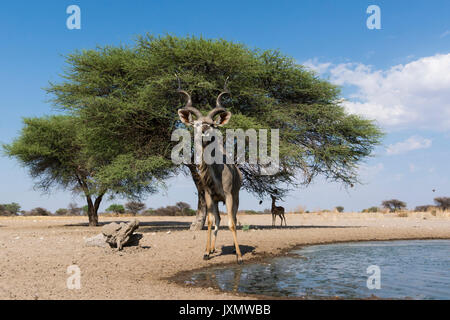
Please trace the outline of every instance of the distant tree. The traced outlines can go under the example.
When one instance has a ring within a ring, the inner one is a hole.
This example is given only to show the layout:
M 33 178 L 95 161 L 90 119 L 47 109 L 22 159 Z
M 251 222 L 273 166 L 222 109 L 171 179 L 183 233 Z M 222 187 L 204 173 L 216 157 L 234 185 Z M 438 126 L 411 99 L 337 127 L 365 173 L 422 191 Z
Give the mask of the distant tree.
M 434 199 L 434 200 L 438 207 L 439 207 L 443 210 L 447 210 L 450 209 L 450 197 L 438 197 Z
M 8 216 L 12 215 L 11 212 L 10 212 L 6 210 L 4 205 L 2 204 L 0 204 L 0 216 Z
M 34 216 L 50 216 L 51 214 L 51 212 L 47 210 L 46 209 L 41 207 L 37 207 L 26 213 L 28 214 L 25 215 Z
M 135 201 L 131 201 L 125 204 L 125 208 L 134 215 L 138 214 L 140 212 L 145 209 L 145 204 L 141 202 Z
M 426 212 L 431 208 L 435 206 L 431 205 L 422 205 L 420 206 L 416 206 L 414 210 L 414 211 L 419 212 Z
M 5 211 L 9 213 L 8 215 L 17 215 L 20 211 L 21 206 L 17 203 L 14 202 L 9 204 L 3 204 L 1 209 L 0 207 L 0 211 Z
M 155 215 L 166 216 L 176 216 L 178 211 L 180 211 L 178 207 L 176 206 L 167 206 L 165 207 L 161 207 L 155 210 L 154 211 Z
M 171 205 L 165 207 L 161 207 L 157 209 L 153 210 L 147 210 L 146 215 L 168 216 L 191 216 L 196 215 L 197 212 L 191 208 L 189 204 L 182 202 L 178 202 L 175 206 L 171 206 Z
M 60 216 L 64 216 L 68 215 L 69 211 L 70 210 L 63 208 L 61 208 L 55 211 L 55 215 Z
M 342 213 L 344 211 L 344 207 L 342 206 L 337 206 L 335 209 L 340 213 Z
M 153 208 L 149 208 L 149 209 L 142 211 L 141 214 L 143 216 L 152 216 L 156 214 L 154 214 L 154 210 Z
M 187 203 L 183 202 L 177 202 L 176 205 L 176 207 L 178 207 L 181 213 L 181 215 L 184 215 L 190 208 L 191 210 L 191 206 Z
M 406 204 L 405 202 L 396 199 L 392 199 L 390 200 L 386 200 L 382 202 L 382 206 L 387 209 L 388 209 L 392 212 L 394 212 L 398 210 L 405 209 L 407 205 Z
M 82 209 L 83 208 L 77 207 L 79 206 L 75 203 L 69 203 L 68 208 L 68 215 L 74 216 L 78 216 L 81 215 Z
M 379 211 L 379 208 L 374 206 L 363 210 L 361 211 L 364 213 L 366 212 L 371 213 L 375 213 Z
M 125 209 L 123 205 L 119 204 L 112 204 L 105 210 L 108 212 L 117 213 L 121 214 L 125 213 Z

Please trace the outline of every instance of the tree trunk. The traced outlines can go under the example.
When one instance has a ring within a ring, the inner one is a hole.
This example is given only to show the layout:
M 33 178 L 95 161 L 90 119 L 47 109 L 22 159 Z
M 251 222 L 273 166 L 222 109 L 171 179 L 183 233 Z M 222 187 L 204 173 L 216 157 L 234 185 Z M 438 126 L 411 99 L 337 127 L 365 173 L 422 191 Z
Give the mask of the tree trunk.
M 86 177 L 79 173 L 75 175 L 78 181 L 80 187 L 81 187 L 85 194 L 88 206 L 88 213 L 87 211 L 89 222 L 89 226 L 98 226 L 98 209 L 103 197 L 107 190 L 103 189 L 104 190 L 101 190 L 99 195 L 95 200 L 95 202 L 93 202 L 90 194 L 88 185 L 86 181 Z
M 98 211 L 103 195 L 98 196 L 95 200 L 95 202 L 93 202 L 91 197 L 90 195 L 86 196 L 86 197 L 88 205 L 88 210 L 89 226 L 98 226 Z
M 203 187 L 200 181 L 200 177 L 198 173 L 196 165 L 190 164 L 192 165 L 187 165 L 191 173 L 192 178 L 197 189 L 198 201 L 196 216 L 195 220 L 191 223 L 190 230 L 202 230 L 206 220 L 206 216 L 207 212 L 206 207 L 205 192 Z
M 192 223 L 190 227 L 190 230 L 202 230 L 202 229 L 205 224 L 207 212 L 206 207 L 206 203 L 204 195 L 204 191 L 201 192 L 203 193 L 198 192 L 198 205 L 195 219 Z

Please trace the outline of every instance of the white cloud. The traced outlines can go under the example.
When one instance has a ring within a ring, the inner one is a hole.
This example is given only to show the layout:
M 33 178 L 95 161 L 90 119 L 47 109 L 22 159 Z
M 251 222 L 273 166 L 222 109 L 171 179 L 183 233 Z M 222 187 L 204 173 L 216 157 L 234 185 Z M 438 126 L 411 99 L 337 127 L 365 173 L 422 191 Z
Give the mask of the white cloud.
M 325 72 L 332 64 L 330 63 L 320 63 L 317 58 L 316 58 L 305 61 L 306 62 L 302 63 L 305 67 L 307 67 L 316 72 L 320 74 Z
M 353 89 L 353 93 L 348 96 L 344 104 L 348 111 L 365 116 L 371 119 L 376 119 L 382 125 L 392 128 L 427 128 L 450 131 L 450 54 L 438 54 L 433 56 L 418 59 L 403 65 L 398 65 L 385 70 L 376 70 L 371 66 L 358 63 L 344 63 L 336 65 L 329 63 L 319 63 L 317 59 L 309 60 L 303 64 L 319 72 L 329 74 L 331 82 Z
M 384 166 L 383 163 L 377 163 L 377 164 L 370 166 L 365 164 L 361 164 L 358 171 L 363 183 L 366 183 L 371 181 L 372 180 L 380 173 L 384 170 Z
M 425 149 L 431 147 L 432 143 L 432 140 L 428 139 L 418 136 L 413 136 L 404 141 L 389 145 L 386 150 L 388 155 L 394 155 L 406 153 L 410 151 L 421 149 Z
M 445 32 L 440 35 L 440 38 L 443 38 L 449 35 L 450 35 L 450 30 L 446 30 Z

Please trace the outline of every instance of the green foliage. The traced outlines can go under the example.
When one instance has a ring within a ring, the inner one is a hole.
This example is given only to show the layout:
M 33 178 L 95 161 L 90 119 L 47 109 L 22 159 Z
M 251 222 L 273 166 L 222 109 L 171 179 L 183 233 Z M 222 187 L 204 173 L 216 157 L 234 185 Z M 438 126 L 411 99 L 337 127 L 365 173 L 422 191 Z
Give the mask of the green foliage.
M 20 211 L 21 206 L 17 203 L 13 202 L 14 203 L 6 204 L 0 204 L 0 215 L 18 215 L 18 214 Z
M 197 212 L 196 210 L 190 208 L 186 210 L 184 215 L 189 216 L 195 216 Z
M 31 176 L 38 180 L 36 187 L 46 191 L 55 184 L 68 188 L 78 186 L 75 175 L 83 160 L 79 157 L 81 153 L 81 146 L 77 137 L 77 126 L 73 118 L 66 116 L 53 116 L 42 118 L 23 118 L 24 126 L 19 137 L 13 143 L 3 146 L 6 154 L 11 157 L 15 158 L 24 166 L 28 168 Z
M 6 208 L 4 204 L 0 204 L 0 216 L 10 216 L 15 215 L 14 213 L 6 209 Z
M 164 121 L 164 116 L 157 104 L 149 108 L 147 101 L 144 105 L 139 98 L 140 91 L 147 81 L 136 69 L 142 61 L 134 49 L 106 47 L 95 50 L 87 50 L 73 53 L 67 57 L 68 67 L 65 76 L 66 81 L 59 84 L 51 84 L 47 91 L 53 95 L 55 104 L 77 116 L 85 129 L 80 134 L 92 161 L 103 164 L 96 172 L 96 178 L 108 187 L 112 193 L 123 195 L 137 200 L 146 194 L 154 192 L 163 185 L 163 180 L 169 176 L 172 165 L 169 157 L 171 149 L 167 142 L 170 138 L 168 125 Z
M 121 214 L 125 213 L 125 209 L 123 205 L 119 204 L 111 204 L 106 210 L 106 212 L 116 213 L 120 213 Z
M 344 211 L 344 207 L 342 206 L 337 206 L 335 209 L 340 213 L 342 213 Z

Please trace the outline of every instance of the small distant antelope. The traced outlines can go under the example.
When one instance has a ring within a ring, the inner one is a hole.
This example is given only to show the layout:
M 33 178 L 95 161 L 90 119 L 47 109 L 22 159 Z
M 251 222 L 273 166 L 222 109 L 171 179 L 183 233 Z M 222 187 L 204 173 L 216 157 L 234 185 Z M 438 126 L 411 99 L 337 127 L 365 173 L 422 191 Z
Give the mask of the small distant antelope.
M 284 216 L 285 211 L 284 207 L 278 206 L 275 205 L 276 199 L 276 197 L 272 195 L 271 194 L 272 202 L 272 206 L 271 210 L 272 214 L 272 226 L 275 226 L 276 218 L 276 216 L 280 216 L 281 222 L 281 226 L 283 226 L 283 219 L 286 227 L 287 225 L 285 215 Z

